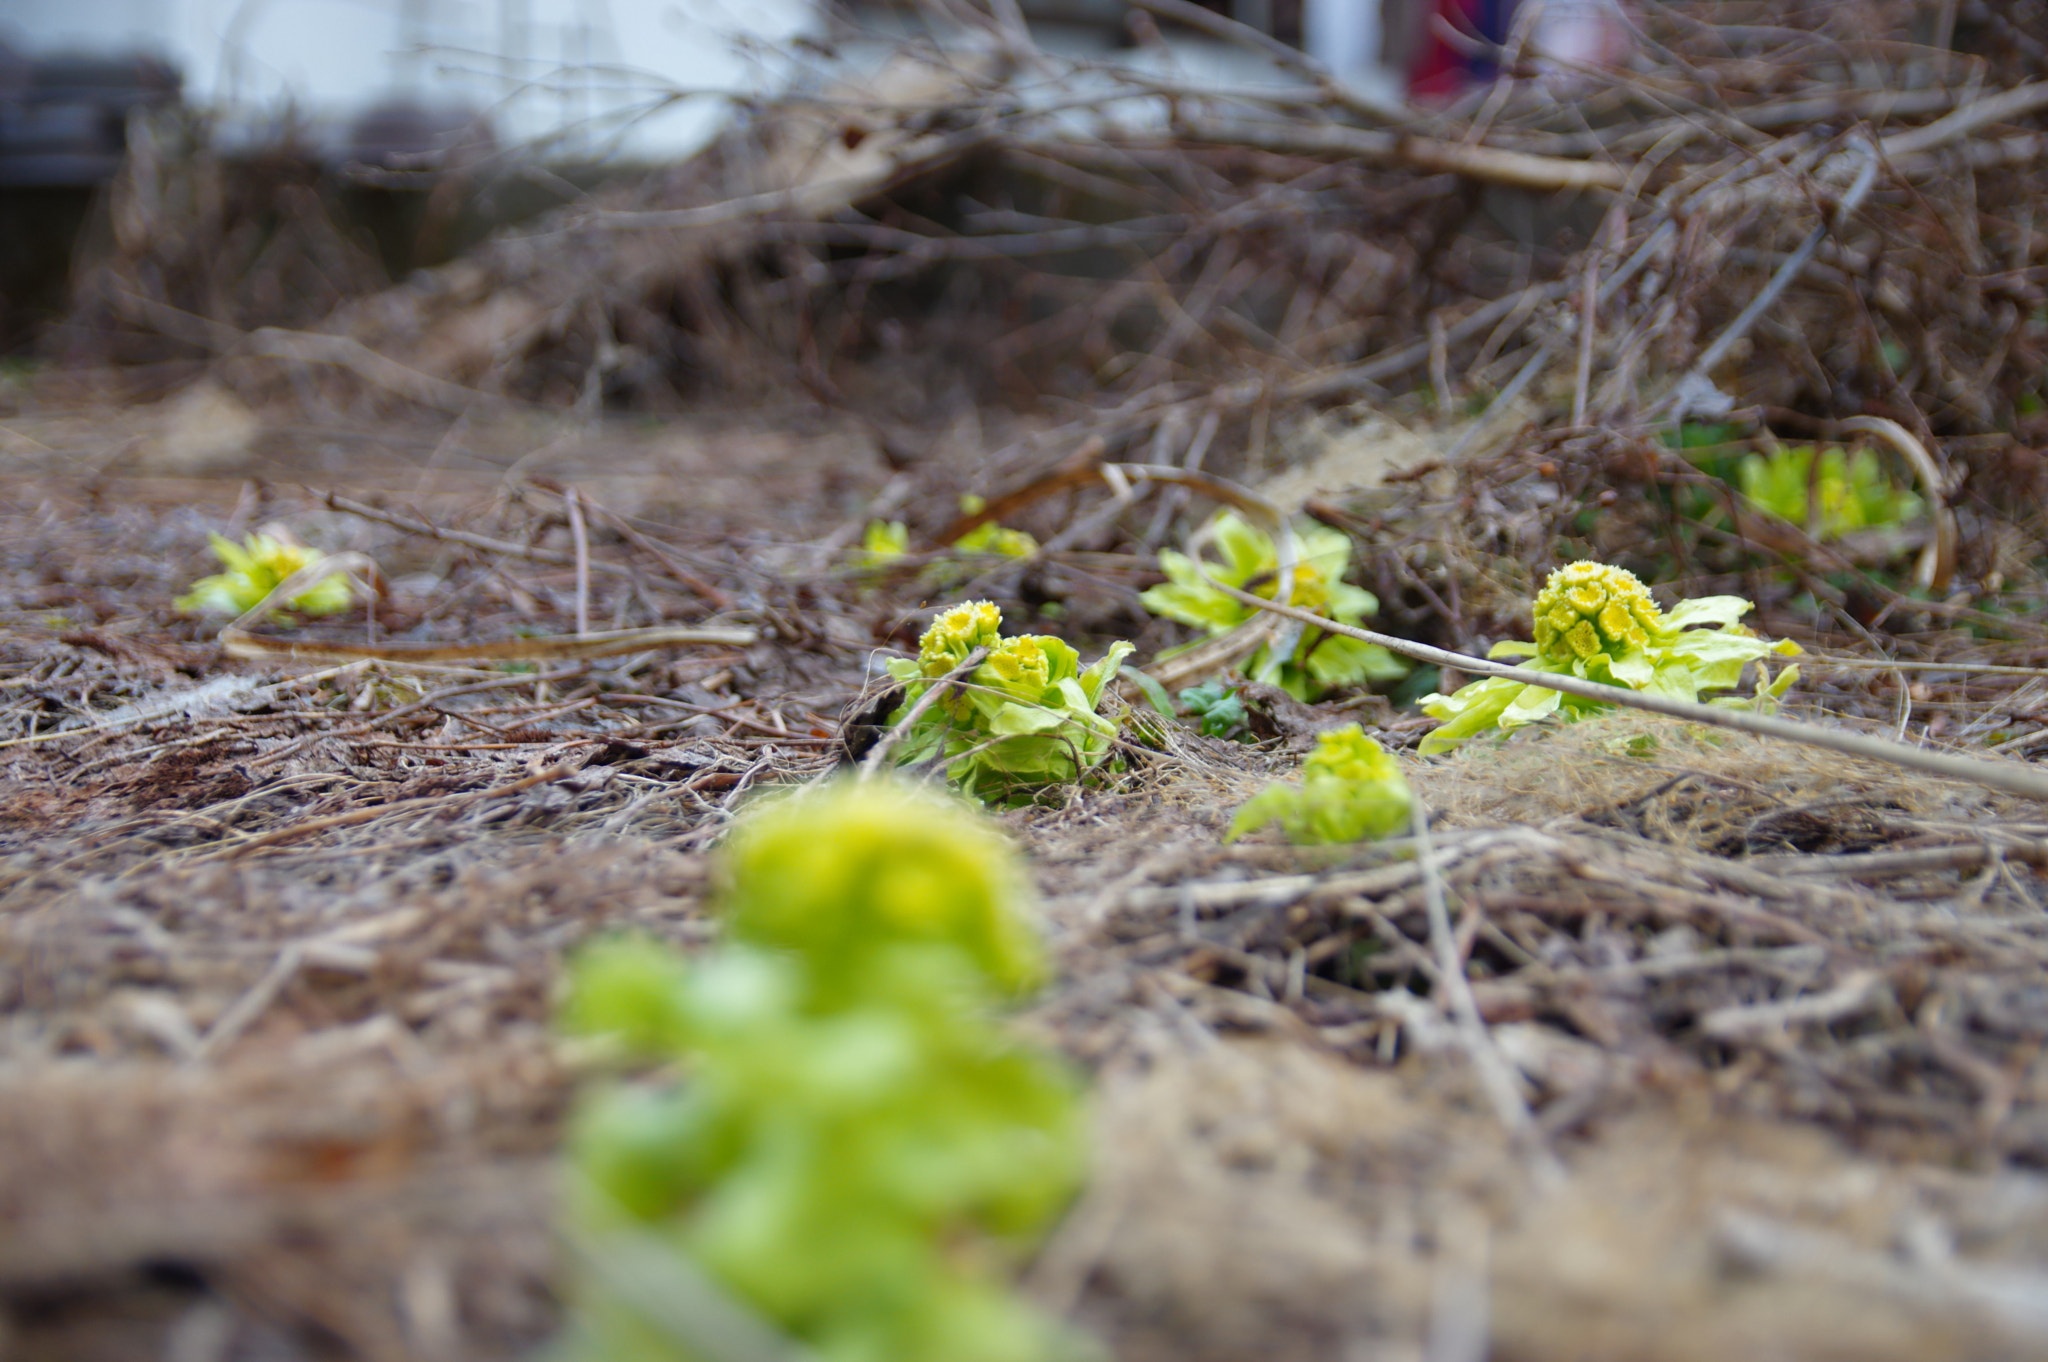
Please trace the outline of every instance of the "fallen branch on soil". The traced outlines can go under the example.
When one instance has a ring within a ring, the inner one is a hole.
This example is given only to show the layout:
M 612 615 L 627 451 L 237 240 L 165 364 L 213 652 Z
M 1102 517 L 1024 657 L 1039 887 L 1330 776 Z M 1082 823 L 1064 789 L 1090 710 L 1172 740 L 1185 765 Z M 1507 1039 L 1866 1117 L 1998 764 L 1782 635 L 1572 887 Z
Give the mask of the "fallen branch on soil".
M 1570 160 L 1399 133 L 1351 128 L 1336 125 L 1197 121 L 1180 124 L 1176 130 L 1194 142 L 1243 147 L 1291 155 L 1336 156 L 1368 163 L 1403 167 L 1427 173 L 1450 173 L 1467 179 L 1541 192 L 1623 191 L 1630 180 L 1629 168 L 1615 163 Z
M 330 491 L 319 494 L 321 501 L 328 509 L 353 515 L 409 533 L 443 542 L 458 544 L 529 561 L 573 567 L 576 559 L 571 553 L 525 545 L 464 531 L 440 527 L 421 519 L 385 510 Z M 636 575 L 631 567 L 605 562 L 593 562 L 590 570 L 627 577 Z

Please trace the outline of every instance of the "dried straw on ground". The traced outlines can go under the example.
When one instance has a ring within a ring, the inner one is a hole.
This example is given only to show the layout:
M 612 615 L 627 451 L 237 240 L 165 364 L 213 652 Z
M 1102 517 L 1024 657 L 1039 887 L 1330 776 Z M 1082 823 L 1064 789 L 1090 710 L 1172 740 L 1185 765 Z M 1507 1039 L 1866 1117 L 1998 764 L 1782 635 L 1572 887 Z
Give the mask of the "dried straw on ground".
M 1506 96 L 1388 126 L 1319 89 L 1278 120 L 1175 90 L 1176 124 L 1080 137 L 1011 95 L 1046 66 L 1030 53 L 899 68 L 893 93 L 798 100 L 754 123 L 795 159 L 747 157 L 740 141 L 637 201 L 579 206 L 398 291 L 344 299 L 326 320 L 209 306 L 133 251 L 99 278 L 141 299 L 98 329 L 164 370 L 59 374 L 0 421 L 0 756 L 9 789 L 0 836 L 0 1357 L 484 1358 L 531 1348 L 559 1321 L 551 1162 L 586 1055 L 548 1028 L 563 955 L 594 932 L 625 926 L 699 946 L 716 842 L 753 790 L 823 777 L 840 762 L 841 714 L 938 605 L 967 593 L 998 598 L 1012 625 L 1159 648 L 1185 639 L 1134 603 L 1208 506 L 1199 479 L 1116 487 L 1106 464 L 1169 464 L 1231 476 L 1346 533 L 1385 630 L 1471 653 L 1516 636 L 1543 571 L 1579 554 L 1637 567 L 1668 599 L 1725 589 L 1758 601 L 1757 627 L 1809 646 L 1789 712 L 1813 722 L 2030 765 L 2044 747 L 2040 469 L 2021 413 L 2036 377 L 2040 100 L 2021 67 L 2048 31 L 2032 8 L 1953 12 L 1979 58 L 1908 45 L 1908 6 L 1756 6 L 1731 28 L 1656 6 L 1639 64 L 1575 105 Z M 1131 1358 L 2048 1357 L 2048 1092 L 2042 805 L 1962 783 L 1631 714 L 1403 761 L 1431 818 L 1425 836 L 1328 851 L 1220 841 L 1235 804 L 1291 768 L 1315 730 L 1364 716 L 1400 751 L 1427 725 L 1379 696 L 1306 707 L 1257 691 L 1254 745 L 1173 729 L 1066 799 L 1000 815 L 1027 851 L 1062 973 L 1021 1023 L 1095 1075 L 1098 1174 L 1024 1282 Z M 1935 465 L 1927 518 L 1847 541 L 1746 509 L 1646 421 L 1699 368 L 1784 438 L 1876 438 L 1837 419 L 1889 417 Z M 239 658 L 168 604 L 208 564 L 203 536 L 276 521 L 381 568 L 376 609 L 273 636 L 385 654 Z M 156 458 L 186 408 L 66 408 L 62 387 L 205 376 L 250 418 L 197 465 Z M 405 660 L 391 651 L 638 629 L 750 631 L 631 656 Z M 941 554 L 967 491 L 1057 545 L 1027 561 Z M 919 552 L 880 566 L 847 555 L 871 515 L 910 521 Z M 596 420 L 606 405 L 659 410 L 739 376 L 724 404 L 651 427 Z M 1945 507 L 1956 530 L 1943 592 L 1913 586 Z M 1528 197 L 1541 174 L 1593 185 L 1561 214 Z

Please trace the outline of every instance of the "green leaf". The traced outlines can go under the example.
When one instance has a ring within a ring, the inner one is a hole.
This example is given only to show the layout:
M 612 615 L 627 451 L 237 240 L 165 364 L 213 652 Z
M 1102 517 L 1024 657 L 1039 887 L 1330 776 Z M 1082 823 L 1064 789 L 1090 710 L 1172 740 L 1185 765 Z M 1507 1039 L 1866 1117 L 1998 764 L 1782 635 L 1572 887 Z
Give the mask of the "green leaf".
M 1326 687 L 1358 685 L 1376 681 L 1395 681 L 1406 673 L 1407 666 L 1382 646 L 1341 636 L 1319 634 L 1314 640 L 1304 640 L 1302 665 L 1315 681 Z
M 1248 714 L 1241 698 L 1232 688 L 1213 681 L 1200 686 L 1183 689 L 1178 698 L 1199 721 L 1199 731 L 1208 736 L 1223 738 L 1234 738 L 1247 735 Z

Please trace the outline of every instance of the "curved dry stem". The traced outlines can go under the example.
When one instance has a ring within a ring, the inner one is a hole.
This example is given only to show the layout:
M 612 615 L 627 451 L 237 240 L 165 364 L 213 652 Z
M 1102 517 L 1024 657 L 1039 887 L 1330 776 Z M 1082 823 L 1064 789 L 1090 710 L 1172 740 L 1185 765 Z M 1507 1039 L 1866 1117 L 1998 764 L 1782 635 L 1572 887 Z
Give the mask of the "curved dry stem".
M 1945 592 L 1953 579 L 1956 555 L 1957 525 L 1946 498 L 1941 471 L 1923 444 L 1898 422 L 1882 417 L 1858 416 L 1842 421 L 1839 428 L 1874 435 L 1890 444 L 1912 468 L 1930 509 L 1935 534 L 1923 549 L 1915 570 L 1915 584 L 1925 591 Z

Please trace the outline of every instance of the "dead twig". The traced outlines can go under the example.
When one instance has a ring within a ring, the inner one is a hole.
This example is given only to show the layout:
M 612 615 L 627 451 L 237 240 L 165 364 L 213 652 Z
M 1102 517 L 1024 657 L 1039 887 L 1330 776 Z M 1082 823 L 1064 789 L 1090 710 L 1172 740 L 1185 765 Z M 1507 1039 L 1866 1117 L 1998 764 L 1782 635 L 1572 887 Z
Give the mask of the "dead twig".
M 882 770 L 890 752 L 901 739 L 950 689 L 972 673 L 989 656 L 987 647 L 977 647 L 944 676 L 937 678 L 900 719 L 880 734 L 872 749 L 863 758 L 857 775 L 861 781 L 871 780 Z
M 504 785 L 459 794 L 423 796 L 355 810 L 289 825 L 222 846 L 216 854 L 225 859 L 239 858 L 257 850 L 299 840 L 326 831 L 360 825 L 392 815 L 435 809 L 454 811 L 476 803 L 509 797 L 573 774 L 582 769 L 582 763 L 559 763 Z
M 580 497 L 574 486 L 564 489 L 562 495 L 574 547 L 575 591 L 575 621 L 577 638 L 583 638 L 589 635 L 590 569 L 589 543 Z

